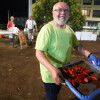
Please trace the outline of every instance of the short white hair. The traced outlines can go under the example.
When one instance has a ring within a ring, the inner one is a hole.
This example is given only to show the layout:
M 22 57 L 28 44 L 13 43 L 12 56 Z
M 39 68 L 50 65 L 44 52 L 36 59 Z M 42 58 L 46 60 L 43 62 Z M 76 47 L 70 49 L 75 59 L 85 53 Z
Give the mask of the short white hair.
M 55 4 L 53 7 L 53 10 L 55 10 Z
M 12 19 L 13 18 L 14 20 L 14 17 L 13 16 L 9 17 Z
M 53 10 L 55 10 L 56 4 L 60 3 L 59 2 L 57 3 L 53 6 Z M 62 3 L 66 3 L 66 4 L 68 7 L 70 9 L 68 4 L 65 2 Z

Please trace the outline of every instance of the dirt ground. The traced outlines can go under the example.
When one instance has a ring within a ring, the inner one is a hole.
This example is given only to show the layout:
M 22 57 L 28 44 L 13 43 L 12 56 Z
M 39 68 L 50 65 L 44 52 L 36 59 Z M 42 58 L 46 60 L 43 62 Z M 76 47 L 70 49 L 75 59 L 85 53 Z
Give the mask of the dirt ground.
M 33 40 L 33 45 L 31 46 L 27 46 L 26 48 L 22 49 L 19 47 L 13 48 L 13 46 L 9 44 L 9 39 L 7 38 L 3 38 L 1 39 L 0 40 L 0 100 L 45 100 L 45 93 L 42 81 L 41 80 L 40 72 L 39 67 L 39 63 L 35 56 L 35 48 L 34 50 L 35 44 L 35 40 Z M 98 57 L 100 58 L 100 40 L 96 40 L 98 41 L 80 41 L 82 45 L 92 52 Z M 68 85 L 63 85 L 59 94 L 58 99 L 59 100 L 78 100 L 78 98 L 71 92 L 67 86 Z M 72 52 L 72 56 L 71 63 L 73 63 L 80 60 L 85 60 L 90 61 L 88 60 L 90 59 L 86 58 L 73 50 Z M 95 100 L 97 100 L 96 98 Z

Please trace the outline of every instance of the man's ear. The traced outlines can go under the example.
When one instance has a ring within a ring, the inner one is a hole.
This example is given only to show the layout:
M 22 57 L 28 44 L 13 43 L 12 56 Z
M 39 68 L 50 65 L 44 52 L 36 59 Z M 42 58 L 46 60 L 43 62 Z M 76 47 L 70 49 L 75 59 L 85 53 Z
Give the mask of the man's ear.
M 54 13 L 52 9 L 52 15 L 53 17 L 54 15 L 53 12 Z
M 52 16 L 53 14 L 53 9 L 52 11 Z

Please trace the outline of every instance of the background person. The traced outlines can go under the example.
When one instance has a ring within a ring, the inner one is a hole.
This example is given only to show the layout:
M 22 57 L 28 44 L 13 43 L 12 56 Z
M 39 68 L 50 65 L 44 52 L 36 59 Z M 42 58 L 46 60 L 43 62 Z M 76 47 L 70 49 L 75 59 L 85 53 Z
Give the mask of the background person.
M 32 18 L 32 16 L 29 16 L 29 18 L 26 22 L 25 27 L 25 29 L 28 28 L 28 36 L 29 42 L 30 40 L 32 44 L 32 39 L 34 39 L 34 33 L 33 35 L 34 31 L 34 27 L 35 25 L 35 29 L 37 32 L 37 27 L 36 23 Z
M 9 20 L 7 26 L 7 31 L 11 31 L 10 30 L 11 27 L 15 27 L 14 17 L 12 15 L 10 18 L 10 22 Z M 9 34 L 10 44 L 13 44 L 13 35 L 11 34 Z
M 91 54 L 91 52 L 85 49 L 78 41 L 76 37 L 74 32 L 73 31 L 66 23 L 69 17 L 70 10 L 68 5 L 64 2 L 59 2 L 54 5 L 52 13 L 53 15 L 53 21 L 50 22 L 43 26 L 38 35 L 35 48 L 36 50 L 36 56 L 40 63 L 40 70 L 46 93 L 46 100 L 57 100 L 57 96 L 61 87 L 61 83 L 63 83 L 64 77 L 63 78 L 61 71 L 57 68 L 61 68 L 61 67 L 70 63 L 71 55 L 72 46 L 75 49 L 80 53 L 86 57 L 89 57 L 89 59 L 94 61 L 94 64 L 100 66 L 100 60 L 93 54 Z

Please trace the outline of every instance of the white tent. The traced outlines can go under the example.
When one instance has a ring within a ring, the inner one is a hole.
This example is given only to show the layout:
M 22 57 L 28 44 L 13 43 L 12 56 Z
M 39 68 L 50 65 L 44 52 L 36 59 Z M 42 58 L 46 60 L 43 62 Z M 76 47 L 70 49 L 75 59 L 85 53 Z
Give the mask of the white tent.
M 92 32 L 75 32 L 76 36 L 78 40 L 83 40 L 96 41 L 97 37 L 97 34 L 93 34 Z

